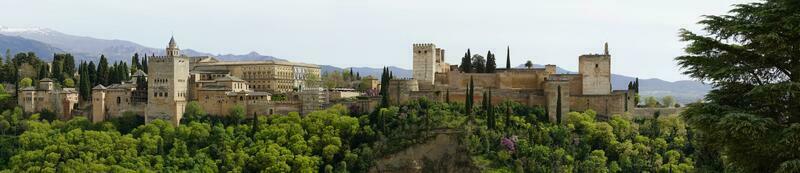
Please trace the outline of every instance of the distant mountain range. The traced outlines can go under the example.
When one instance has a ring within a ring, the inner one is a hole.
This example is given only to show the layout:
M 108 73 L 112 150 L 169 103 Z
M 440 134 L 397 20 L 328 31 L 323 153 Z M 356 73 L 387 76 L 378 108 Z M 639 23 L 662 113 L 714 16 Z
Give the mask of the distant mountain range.
M 111 61 L 130 61 L 131 56 L 135 53 L 151 55 L 164 55 L 166 51 L 162 48 L 150 48 L 130 41 L 111 39 L 101 39 L 83 36 L 70 35 L 46 28 L 12 28 L 0 26 L 0 35 L 5 35 L 5 37 L 0 37 L 0 47 L 4 50 L 7 48 L 17 52 L 24 52 L 31 51 L 36 52 L 39 57 L 45 60 L 51 60 L 53 52 L 68 52 L 76 56 L 77 61 L 85 60 L 86 61 L 95 60 L 99 58 L 101 54 L 106 56 Z M 270 56 L 264 56 L 252 51 L 251 53 L 243 55 L 215 55 L 219 60 L 272 60 L 277 58 Z M 198 51 L 190 49 L 182 49 L 180 53 L 190 56 L 213 56 L 213 54 Z M 27 47 L 13 45 L 39 45 Z M 45 46 L 39 44 L 42 43 L 54 49 L 49 49 Z M 7 44 L 7 42 L 15 41 L 14 44 Z
M 101 39 L 83 36 L 70 35 L 46 28 L 12 28 L 0 26 L 0 54 L 5 54 L 5 50 L 9 49 L 14 54 L 21 52 L 35 52 L 42 60 L 51 61 L 53 54 L 67 52 L 75 55 L 78 62 L 82 60 L 89 61 L 96 61 L 102 53 L 112 61 L 130 61 L 130 58 L 134 53 L 164 55 L 164 49 L 147 47 L 130 41 L 111 39 Z M 700 82 L 687 80 L 671 82 L 658 79 L 640 79 L 640 91 L 642 96 L 653 96 L 660 97 L 668 95 L 674 96 L 679 103 L 689 103 L 702 99 L 705 94 L 713 88 L 711 86 Z M 191 56 L 214 56 L 218 59 L 224 61 L 257 60 L 284 60 L 268 55 L 262 55 L 256 52 L 240 55 L 227 54 L 223 55 L 215 55 L 190 49 L 181 49 L 182 53 Z M 634 77 L 612 74 L 612 87 L 616 90 L 626 89 L 628 82 L 635 80 Z M 379 78 L 382 68 L 360 67 L 346 67 L 363 76 L 372 75 Z M 395 76 L 402 78 L 412 78 L 412 70 L 391 66 L 389 68 Z M 327 73 L 335 71 L 342 71 L 346 68 L 325 65 L 320 65 L 323 73 Z M 559 67 L 556 73 L 577 73 Z M 542 68 L 542 65 L 533 65 L 537 68 Z M 521 64 L 518 68 L 525 68 Z

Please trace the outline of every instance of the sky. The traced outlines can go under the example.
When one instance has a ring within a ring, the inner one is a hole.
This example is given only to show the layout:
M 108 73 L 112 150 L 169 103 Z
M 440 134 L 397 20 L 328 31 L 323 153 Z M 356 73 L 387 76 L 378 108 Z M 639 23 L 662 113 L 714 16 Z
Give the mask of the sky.
M 118 39 L 131 41 L 150 47 L 160 48 L 166 46 L 170 36 L 174 35 L 180 47 L 216 54 L 244 54 L 252 51 L 294 61 L 343 67 L 371 67 L 396 66 L 410 69 L 412 65 L 412 43 L 432 43 L 446 50 L 446 62 L 457 65 L 466 50 L 484 55 L 490 50 L 498 57 L 506 57 L 506 47 L 510 46 L 513 66 L 522 64 L 529 60 L 537 64 L 555 64 L 568 70 L 577 71 L 578 55 L 603 52 L 603 43 L 608 42 L 612 60 L 612 73 L 644 78 L 658 78 L 669 81 L 691 79 L 683 74 L 673 58 L 682 55 L 686 43 L 679 40 L 678 31 L 682 28 L 700 32 L 703 27 L 696 24 L 705 15 L 724 15 L 734 4 L 752 2 L 756 0 L 522 0 L 518 1 L 452 0 L 279 0 L 127 0 L 0 0 L 0 25 L 12 27 L 44 27 L 70 34 L 106 39 Z M 505 66 L 505 59 L 500 59 L 497 66 Z

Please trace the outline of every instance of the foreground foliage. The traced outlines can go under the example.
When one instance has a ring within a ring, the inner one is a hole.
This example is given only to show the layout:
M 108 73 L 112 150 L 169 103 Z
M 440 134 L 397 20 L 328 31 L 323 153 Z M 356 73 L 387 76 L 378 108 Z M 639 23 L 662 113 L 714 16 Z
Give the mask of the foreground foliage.
M 702 35 L 683 30 L 681 36 L 683 40 L 689 42 L 686 51 L 687 55 L 676 58 L 687 74 L 697 79 L 710 82 L 716 87 L 706 97 L 705 102 L 691 105 L 683 115 L 691 127 L 698 130 L 698 136 L 702 136 L 703 147 L 699 148 L 702 155 L 698 158 L 705 171 L 780 172 L 800 172 L 800 112 L 800 49 L 795 45 L 800 45 L 800 1 L 792 0 L 767 0 L 755 3 L 736 5 L 729 15 L 707 16 L 699 23 L 705 26 L 704 31 L 708 35 Z
M 692 172 L 694 168 L 694 151 L 690 132 L 679 118 L 674 116 L 670 117 L 640 118 L 632 120 L 615 115 L 606 121 L 599 121 L 595 112 L 590 110 L 583 113 L 572 112 L 565 116 L 565 123 L 560 125 L 548 122 L 543 110 L 539 108 L 527 108 L 512 102 L 507 102 L 488 110 L 495 110 L 496 118 L 481 116 L 476 117 L 475 123 L 463 126 L 467 133 L 464 137 L 475 164 L 484 171 L 491 172 Z M 483 115 L 492 115 L 485 112 Z

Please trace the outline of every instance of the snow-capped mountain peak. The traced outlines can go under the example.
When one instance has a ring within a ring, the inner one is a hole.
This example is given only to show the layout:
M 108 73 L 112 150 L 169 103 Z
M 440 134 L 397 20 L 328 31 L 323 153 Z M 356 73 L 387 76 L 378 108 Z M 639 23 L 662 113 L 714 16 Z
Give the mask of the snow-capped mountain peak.
M 0 33 L 32 33 L 45 34 L 49 34 L 55 31 L 48 28 L 38 27 L 12 27 L 4 26 L 0 25 Z

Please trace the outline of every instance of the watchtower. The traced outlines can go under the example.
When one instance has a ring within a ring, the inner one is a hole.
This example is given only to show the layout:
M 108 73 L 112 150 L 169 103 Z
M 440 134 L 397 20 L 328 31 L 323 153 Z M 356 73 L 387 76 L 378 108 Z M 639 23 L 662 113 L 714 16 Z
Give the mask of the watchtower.
M 434 78 L 437 66 L 437 60 L 443 61 L 443 56 L 442 54 L 441 59 L 437 59 L 441 56 L 438 56 L 439 52 L 434 44 L 428 43 L 422 44 L 413 44 L 413 78 L 417 80 L 421 84 L 433 85 L 434 81 Z
M 607 95 L 611 93 L 610 72 L 610 55 L 608 51 L 608 45 L 606 42 L 604 49 L 604 54 L 593 54 L 581 55 L 579 58 L 579 72 L 582 78 L 582 95 Z

